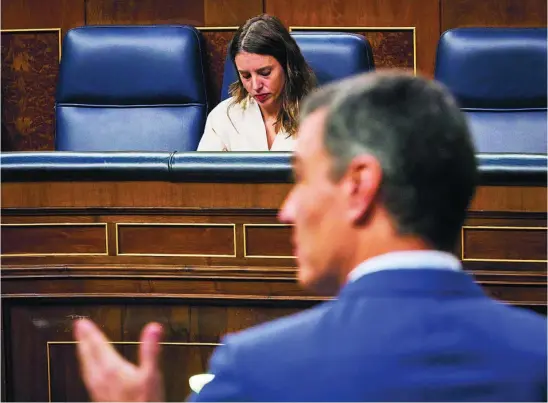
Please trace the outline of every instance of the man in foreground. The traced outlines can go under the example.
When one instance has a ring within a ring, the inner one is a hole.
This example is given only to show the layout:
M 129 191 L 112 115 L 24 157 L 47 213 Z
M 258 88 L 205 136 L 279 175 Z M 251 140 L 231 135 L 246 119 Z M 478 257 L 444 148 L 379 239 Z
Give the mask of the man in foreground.
M 477 173 L 474 151 L 464 116 L 446 91 L 431 81 L 405 74 L 369 74 L 328 86 L 310 96 L 304 106 L 294 155 L 295 185 L 278 213 L 281 221 L 294 225 L 293 241 L 299 268 L 299 282 L 303 287 L 338 298 L 298 314 L 267 323 L 226 338 L 211 359 L 209 372 L 216 377 L 191 399 L 198 401 L 546 401 L 546 319 L 535 313 L 507 306 L 488 298 L 451 253 L 457 241 L 467 207 L 473 195 Z M 150 323 L 143 331 L 139 367 L 124 361 L 90 321 L 79 321 L 74 325 L 83 377 L 93 399 L 113 401 L 162 400 L 162 383 L 157 364 L 161 327 Z

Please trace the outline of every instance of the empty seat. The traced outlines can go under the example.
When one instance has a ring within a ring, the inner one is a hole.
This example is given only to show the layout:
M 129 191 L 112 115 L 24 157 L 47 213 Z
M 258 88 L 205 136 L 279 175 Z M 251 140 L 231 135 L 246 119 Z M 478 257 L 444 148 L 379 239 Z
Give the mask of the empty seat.
M 445 32 L 441 37 L 438 46 L 435 74 L 435 78 L 446 85 L 456 97 L 461 107 L 467 114 L 478 153 L 546 153 L 547 119 L 547 30 L 543 28 L 460 28 Z
M 56 149 L 63 151 L 195 151 L 203 131 L 207 114 L 207 101 L 203 57 L 203 40 L 201 34 L 193 26 L 87 26 L 70 30 L 65 37 L 56 97 Z

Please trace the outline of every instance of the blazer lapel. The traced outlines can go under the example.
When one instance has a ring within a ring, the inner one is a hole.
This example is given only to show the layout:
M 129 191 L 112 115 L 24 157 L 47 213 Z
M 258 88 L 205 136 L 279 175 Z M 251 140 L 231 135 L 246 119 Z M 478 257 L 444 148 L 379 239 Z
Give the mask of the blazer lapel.
M 245 129 L 245 135 L 249 142 L 250 149 L 258 151 L 268 151 L 268 146 L 265 128 L 259 106 L 253 99 L 249 99 L 244 115 L 244 121 L 240 122 Z

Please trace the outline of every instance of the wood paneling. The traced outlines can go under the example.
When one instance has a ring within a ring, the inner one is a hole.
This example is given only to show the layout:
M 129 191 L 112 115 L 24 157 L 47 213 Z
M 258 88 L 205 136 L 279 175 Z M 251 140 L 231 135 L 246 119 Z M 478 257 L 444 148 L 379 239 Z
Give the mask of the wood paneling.
M 192 223 L 187 224 L 175 223 L 149 225 L 137 224 L 126 224 L 117 226 L 118 232 L 117 237 L 118 241 L 117 254 L 150 255 L 181 255 L 220 256 L 235 256 L 236 243 L 235 236 L 235 225 L 227 224 L 217 224 Z
M 83 275 L 93 274 L 98 268 L 106 275 L 111 268 L 132 268 L 133 272 L 154 276 L 150 268 L 163 267 L 165 278 L 151 282 L 110 280 L 106 293 L 143 293 L 150 295 L 182 295 L 218 298 L 249 293 L 248 288 L 226 280 L 246 278 L 247 282 L 267 276 L 277 280 L 271 284 L 255 283 L 253 299 L 266 295 L 289 299 L 300 294 L 293 282 L 295 278 L 295 259 L 291 258 L 291 228 L 277 225 L 276 213 L 292 184 L 182 183 L 154 182 L 29 182 L 24 183 L 4 183 L 2 190 L 3 224 L 56 223 L 106 223 L 109 227 L 111 253 L 107 256 L 53 256 L 37 258 L 9 256 L 3 258 L 4 267 L 33 267 L 37 264 L 64 267 L 89 267 L 77 271 Z M 546 226 L 546 188 L 542 186 L 481 186 L 465 225 L 475 227 L 520 227 L 542 228 Z M 465 267 L 500 275 L 515 272 L 537 276 L 543 273 L 538 263 L 520 260 L 538 260 L 545 242 L 542 232 L 536 232 L 532 239 L 505 231 L 476 232 L 467 230 L 464 245 L 466 257 L 476 259 L 499 259 L 498 249 L 513 249 L 517 262 L 466 262 Z M 91 284 L 102 285 L 101 279 L 85 281 L 78 279 L 56 277 L 55 282 L 69 289 L 90 292 Z M 50 292 L 58 286 L 47 281 L 33 280 L 35 292 Z M 118 238 L 121 255 L 115 255 L 116 224 L 121 228 Z M 8 285 L 13 293 L 23 293 L 25 288 L 16 283 Z M 204 277 L 224 278 L 222 282 L 202 281 Z M 181 276 L 180 284 L 168 276 Z M 202 224 L 193 228 L 183 224 L 189 223 Z M 212 224 L 226 224 L 230 226 L 217 228 Z
M 290 241 L 291 239 L 292 228 L 288 226 L 275 226 L 259 224 L 249 224 L 244 226 L 245 238 L 245 255 L 248 257 L 282 257 L 289 258 L 293 257 L 293 248 Z
M 496 300 L 503 301 L 513 305 L 530 307 L 531 306 L 546 306 L 546 282 L 542 283 L 531 283 L 533 282 L 523 283 L 515 282 L 504 284 L 495 283 L 486 283 L 482 284 L 486 293 Z
M 339 28 L 335 27 L 328 30 L 340 32 L 349 32 L 365 36 L 371 45 L 376 69 L 396 68 L 413 72 L 415 65 L 415 52 L 414 45 L 415 41 L 413 29 L 387 30 L 386 31 L 376 30 L 349 29 L 344 27 Z M 306 31 L 310 30 L 297 27 L 294 28 L 290 27 L 293 32 Z
M 2 263 L 3 329 L 5 333 L 7 399 L 18 401 L 46 401 L 50 395 L 53 401 L 81 400 L 87 398 L 77 372 L 71 330 L 72 321 L 79 317 L 89 317 L 97 323 L 114 342 L 136 342 L 143 325 L 156 320 L 167 330 L 162 363 L 166 379 L 168 400 L 182 401 L 188 393 L 188 377 L 204 371 L 213 348 L 203 343 L 219 343 L 225 334 L 304 309 L 329 299 L 306 292 L 296 282 L 295 259 L 244 257 L 244 223 L 248 253 L 266 255 L 291 254 L 291 228 L 271 225 L 276 223 L 276 211 L 292 184 L 125 182 L 74 182 L 70 183 L 2 183 L 2 224 L 57 223 L 106 223 L 113 239 L 117 223 L 130 232 L 121 234 L 121 251 L 195 252 L 198 247 L 216 251 L 233 246 L 233 231 L 216 235 L 212 222 L 236 225 L 236 256 L 219 258 L 204 257 L 124 256 L 4 257 Z M 483 187 L 466 224 L 470 226 L 546 227 L 546 187 Z M 546 268 L 520 262 L 464 262 L 465 267 L 488 293 L 504 302 L 545 312 L 546 298 Z M 475 239 L 473 234 L 465 240 L 473 254 L 492 256 L 499 248 L 511 249 L 521 257 L 538 256 L 545 241 L 524 234 L 510 235 L 503 231 L 490 231 Z M 172 224 L 205 223 L 199 232 L 190 234 L 184 225 L 182 237 Z M 120 349 L 125 357 L 136 360 L 134 345 L 120 344 Z M 46 244 L 59 235 L 53 234 L 32 240 L 38 244 Z M 152 230 L 141 223 L 161 224 Z M 202 343 L 191 347 L 183 343 Z
M 291 184 L 254 184 L 204 183 L 133 182 L 132 182 L 46 182 L 24 183 L 2 183 L 2 208 L 18 207 L 109 207 L 122 206 L 127 208 L 136 207 L 159 207 L 190 208 L 199 206 L 203 209 L 208 208 L 267 208 L 278 209 L 290 188 Z
M 40 0 L 3 0 L 1 8 L 1 21 L 2 29 L 26 29 L 49 28 L 62 28 L 64 33 L 71 28 L 85 25 L 85 13 L 84 0 L 50 0 L 46 1 Z
M 204 0 L 205 26 L 238 26 L 243 25 L 247 19 L 260 14 L 263 13 L 263 0 Z
M 198 26 L 204 25 L 204 0 L 92 0 L 86 0 L 86 25 L 102 25 L 119 24 L 123 25 L 156 24 L 188 24 Z
M 404 70 L 413 71 L 415 67 L 415 62 L 414 35 L 413 31 L 406 30 L 400 31 L 372 31 L 363 33 L 370 43 L 372 47 L 375 64 L 376 69 L 396 68 Z
M 28 274 L 26 269 L 21 270 L 6 268 L 12 275 L 3 275 L 3 296 L 9 298 L 42 299 L 46 297 L 65 298 L 91 298 L 97 300 L 108 298 L 137 298 L 144 300 L 159 298 L 164 300 L 173 299 L 187 299 L 225 302 L 229 300 L 249 302 L 265 300 L 292 303 L 305 301 L 316 302 L 326 299 L 310 294 L 302 290 L 296 282 L 294 272 L 284 278 L 272 277 L 266 268 L 256 272 L 249 268 L 246 273 L 241 273 L 237 276 L 231 275 L 224 275 L 223 270 L 213 270 L 203 273 L 197 268 L 179 266 L 168 275 L 159 270 L 143 269 L 141 273 L 128 274 L 126 270 L 115 266 L 105 273 L 105 268 L 100 266 L 83 273 L 77 265 L 69 265 L 74 269 L 69 269 L 67 264 L 63 273 L 59 275 L 60 269 L 44 268 L 41 274 Z
M 547 235 L 546 228 L 540 227 L 508 227 L 486 226 L 467 226 L 463 228 L 463 258 L 469 260 L 512 260 L 525 261 L 529 260 L 546 261 L 546 255 Z
M 2 102 L 2 150 L 21 151 L 26 150 L 41 151 L 54 149 L 54 115 L 55 93 L 59 67 L 60 48 L 60 30 L 44 31 L 1 32 Z
M 517 281 L 527 282 L 531 280 L 530 274 L 534 277 L 541 274 L 546 281 L 546 229 L 547 222 L 546 213 L 525 212 L 515 213 L 508 212 L 480 211 L 470 212 L 463 228 L 462 237 L 464 244 L 464 251 L 459 243 L 457 255 L 465 258 L 465 267 L 476 272 L 491 273 L 508 273 Z M 524 236 L 520 236 L 522 231 L 526 231 Z M 519 271 L 515 270 L 519 267 Z
M 165 266 L 174 268 L 189 267 L 211 268 L 216 275 L 222 275 L 224 268 L 247 268 L 258 273 L 268 267 L 269 277 L 283 269 L 292 270 L 295 266 L 295 260 L 289 257 L 292 253 L 290 228 L 270 226 L 277 223 L 276 214 L 292 184 L 184 183 L 153 182 L 41 182 L 11 183 L 2 184 L 2 223 L 7 224 L 54 223 L 106 223 L 109 227 L 110 256 L 45 256 L 38 260 L 45 265 L 89 265 L 97 267 L 117 265 Z M 546 188 L 542 186 L 480 186 L 467 220 L 466 226 L 525 227 L 541 228 L 546 226 Z M 534 238 L 534 242 L 523 236 L 508 236 L 512 234 L 502 231 L 488 231 L 489 241 L 477 240 L 477 235 L 468 231 L 465 241 L 466 256 L 476 259 L 500 258 L 484 249 L 513 248 L 522 260 L 537 260 L 544 238 Z M 472 261 L 472 270 L 513 271 L 521 270 L 538 272 L 543 268 L 534 262 L 517 262 L 507 265 L 503 262 L 489 262 L 477 265 Z M 36 265 L 37 258 L 6 256 L 3 260 L 3 265 Z M 233 256 L 234 233 L 231 227 L 214 228 L 211 223 L 235 225 L 236 252 Z M 116 255 L 116 224 L 123 229 L 119 235 L 121 255 Z M 195 223 L 202 225 L 192 229 L 171 224 Z M 152 229 L 137 223 L 160 224 Z M 125 227 L 129 222 L 137 225 Z
M 51 255 L 94 254 L 107 254 L 106 224 L 102 225 L 93 225 L 37 224 L 7 225 L 3 224 L 1 227 L 2 234 L 1 243 L 1 251 L 3 256 L 15 255 L 40 255 L 47 254 Z
M 93 300 L 96 304 L 112 298 L 125 300 L 134 299 L 143 303 L 178 301 L 186 300 L 201 304 L 205 303 L 223 306 L 233 303 L 252 305 L 262 301 L 272 303 L 279 307 L 301 307 L 328 300 L 329 298 L 312 295 L 304 290 L 296 283 L 295 272 L 285 274 L 286 278 L 271 275 L 276 272 L 270 268 L 238 268 L 226 268 L 220 271 L 213 268 L 186 267 L 182 268 L 171 267 L 171 273 L 162 266 L 148 266 L 136 270 L 115 266 L 110 268 L 100 267 L 83 267 L 67 265 L 63 267 L 53 267 L 45 266 L 40 270 L 29 267 L 3 267 L 3 299 L 8 300 L 17 300 L 26 301 L 55 299 L 62 301 L 67 298 Z M 514 262 L 512 270 L 502 271 L 500 263 L 490 271 L 471 271 L 477 282 L 487 290 L 496 290 L 501 301 L 521 306 L 546 305 L 546 272 L 532 272 L 521 270 Z M 258 308 L 254 315 L 258 317 L 264 316 Z M 194 339 L 194 341 L 210 341 L 213 339 Z M 203 325 L 207 326 L 209 319 L 204 319 Z M 166 311 L 165 315 L 171 315 L 170 311 Z
M 2 317 L 0 320 L 0 349 L 1 371 L 0 375 L 1 379 L 1 392 L 0 398 L 2 402 L 6 402 L 8 393 L 7 394 L 8 385 L 6 381 L 6 375 L 8 370 L 7 361 L 9 361 L 8 352 L 5 347 L 5 324 L 6 316 L 5 312 L 2 312 Z
M 313 8 L 307 0 L 265 0 L 265 12 L 279 16 L 287 26 L 303 26 L 368 27 L 416 27 L 417 39 L 417 71 L 433 77 L 434 62 L 440 24 L 439 17 L 439 0 L 427 0 L 403 2 L 399 0 L 327 0 L 315 3 Z
M 2 78 L 2 151 L 20 151 L 51 150 L 54 146 L 54 96 L 58 72 L 59 48 L 58 32 L 42 32 L 2 33 L 2 60 L 1 64 Z M 61 35 L 71 28 L 84 25 L 84 0 L 2 0 L 1 24 L 3 30 L 40 29 L 62 28 Z
M 441 0 L 441 28 L 442 32 L 452 28 L 472 26 L 479 27 L 546 27 L 547 21 L 547 0 Z
M 493 212 L 531 212 L 546 213 L 547 197 L 546 188 L 537 186 L 479 186 L 476 190 L 475 196 L 469 209 L 471 211 L 483 211 L 485 210 Z
M 234 34 L 236 29 L 217 28 L 209 29 L 206 28 L 201 30 L 205 40 L 206 50 L 204 57 L 207 68 L 206 73 L 207 74 L 208 96 L 210 109 L 216 106 L 220 100 L 223 78 L 224 68 L 228 45 Z
M 111 207 L 138 208 L 194 208 L 199 205 L 201 209 L 221 208 L 226 209 L 270 209 L 277 210 L 281 205 L 292 185 L 288 183 L 272 184 L 201 183 L 138 182 L 12 182 L 2 183 L 1 205 L 3 209 L 12 208 L 107 208 Z M 542 186 L 478 186 L 469 211 L 515 212 L 546 213 L 547 197 L 546 188 Z
M 161 365 L 165 375 L 167 401 L 184 401 L 189 392 L 188 377 L 205 371 L 211 353 L 224 334 L 243 329 L 256 324 L 295 312 L 303 307 L 277 307 L 272 304 L 258 304 L 247 306 L 230 303 L 226 305 L 166 303 L 152 301 L 147 304 L 132 304 L 103 301 L 92 303 L 73 300 L 43 301 L 39 304 L 16 300 L 12 300 L 3 304 L 3 314 L 8 316 L 7 325 L 8 332 L 6 342 L 12 354 L 8 363 L 12 369 L 6 381 L 12 386 L 8 391 L 8 399 L 14 401 L 48 401 L 51 393 L 51 401 L 87 401 L 87 395 L 83 387 L 75 355 L 75 346 L 72 342 L 72 322 L 79 317 L 88 317 L 95 321 L 112 341 L 123 343 L 115 345 L 126 358 L 137 362 L 137 346 L 126 343 L 137 342 L 142 327 L 151 320 L 163 324 L 165 335 L 161 358 Z

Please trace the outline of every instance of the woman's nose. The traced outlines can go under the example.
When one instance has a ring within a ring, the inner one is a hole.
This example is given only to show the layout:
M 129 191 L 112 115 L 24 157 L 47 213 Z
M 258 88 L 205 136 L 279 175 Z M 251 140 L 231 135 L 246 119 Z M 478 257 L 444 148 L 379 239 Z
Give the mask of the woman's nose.
M 253 78 L 252 79 L 252 85 L 254 90 L 258 90 L 258 89 L 262 88 L 262 82 L 259 77 L 255 77 Z

